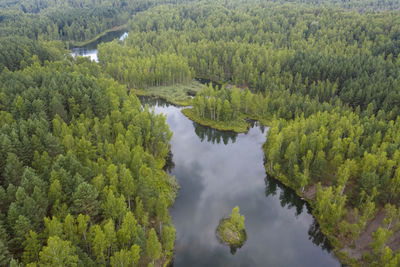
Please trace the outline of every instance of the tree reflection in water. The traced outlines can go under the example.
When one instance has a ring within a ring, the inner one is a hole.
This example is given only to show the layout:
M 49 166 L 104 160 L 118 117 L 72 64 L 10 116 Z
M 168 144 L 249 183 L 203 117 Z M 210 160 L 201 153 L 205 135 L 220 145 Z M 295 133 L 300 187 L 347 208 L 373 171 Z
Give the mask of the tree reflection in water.
M 193 122 L 193 127 L 194 125 L 196 135 L 198 136 L 201 141 L 202 142 L 206 140 L 208 142 L 220 144 L 221 140 L 225 145 L 229 144 L 230 139 L 232 143 L 235 143 L 238 134 L 232 131 L 222 131 L 216 130 L 206 126 L 201 125 L 195 122 Z
M 287 187 L 277 180 L 273 178 L 267 176 L 265 179 L 266 188 L 265 193 L 267 197 L 277 195 L 279 192 L 279 198 L 281 206 L 290 209 L 295 208 L 296 212 L 295 216 L 299 216 L 304 210 L 311 215 L 311 208 L 307 202 L 303 200 L 291 189 Z M 332 251 L 332 247 L 329 241 L 325 235 L 321 231 L 317 222 L 313 217 L 313 221 L 308 231 L 309 238 L 315 245 L 320 247 L 324 250 L 330 252 Z
M 141 102 L 143 107 L 147 105 L 150 107 L 156 107 L 154 106 L 163 107 L 167 107 L 171 106 L 171 104 L 164 100 L 160 98 L 145 96 L 137 96 L 140 101 Z

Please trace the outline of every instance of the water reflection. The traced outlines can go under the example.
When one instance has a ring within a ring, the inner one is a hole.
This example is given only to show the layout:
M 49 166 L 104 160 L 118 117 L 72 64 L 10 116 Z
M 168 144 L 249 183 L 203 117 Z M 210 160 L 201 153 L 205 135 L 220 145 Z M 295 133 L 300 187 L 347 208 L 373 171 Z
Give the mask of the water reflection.
M 320 247 L 324 250 L 331 252 L 333 248 L 332 247 L 326 236 L 322 233 L 318 224 L 316 220 L 314 219 L 312 224 L 310 226 L 309 231 L 308 229 L 309 238 L 315 245 Z
M 231 140 L 231 143 L 235 143 L 238 134 L 232 131 L 219 131 L 199 124 L 195 122 L 193 122 L 193 126 L 196 134 L 202 142 L 205 141 L 210 142 L 213 144 L 221 144 L 221 140 L 226 146 Z
M 272 196 L 276 196 L 279 191 L 279 198 L 281 206 L 284 208 L 292 209 L 293 207 L 296 211 L 295 216 L 300 216 L 304 212 L 311 214 L 311 209 L 307 202 L 298 197 L 295 192 L 291 189 L 287 187 L 277 180 L 273 178 L 269 178 L 268 175 L 265 179 L 266 188 L 265 193 L 267 197 Z M 332 247 L 325 235 L 321 232 L 317 222 L 314 218 L 308 230 L 309 239 L 316 245 L 320 247 L 324 250 L 330 252 L 332 251 Z
M 222 87 L 222 84 L 208 79 L 198 78 L 196 78 L 197 81 L 203 84 L 208 86 L 211 83 L 215 89 L 218 85 L 218 87 Z
M 209 142 L 213 144 L 220 144 L 221 142 L 226 145 L 231 141 L 231 143 L 235 143 L 238 134 L 232 131 L 219 131 L 199 124 L 195 122 L 192 122 L 194 130 L 196 134 L 202 142 Z M 162 99 L 151 97 L 142 96 L 138 96 L 139 100 L 141 101 L 142 105 L 147 105 L 151 107 L 155 107 L 162 108 L 175 107 Z M 253 122 L 253 126 L 258 126 L 257 122 Z
M 128 35 L 128 33 L 124 31 L 126 30 L 122 30 L 120 31 L 110 32 L 96 40 L 96 41 L 90 43 L 83 47 L 72 47 L 71 51 L 72 49 L 71 55 L 75 57 L 76 55 L 81 56 L 88 57 L 93 61 L 98 62 L 97 51 L 98 53 L 97 48 L 98 44 L 105 42 L 109 42 L 117 38 L 121 41 L 125 39 Z
M 169 152 L 166 159 L 166 163 L 164 167 L 164 171 L 168 172 L 166 173 L 171 173 L 172 171 L 175 167 L 175 163 L 173 161 L 173 156 L 172 151 L 169 151 Z
M 143 96 L 137 96 L 143 106 L 147 105 L 150 107 L 154 107 L 163 108 L 172 106 L 174 105 L 172 105 L 166 101 L 162 99 L 153 97 Z
M 296 212 L 294 216 L 299 216 L 303 211 L 304 206 L 306 206 L 306 202 L 297 196 L 293 190 L 285 186 L 277 180 L 270 178 L 267 176 L 265 179 L 266 188 L 265 193 L 267 197 L 271 195 L 275 196 L 278 189 L 279 187 L 279 193 L 280 191 L 279 197 L 280 203 L 283 208 L 287 208 L 290 209 L 294 208 Z
M 154 99 L 140 97 L 142 103 L 153 107 L 155 112 L 167 115 L 167 122 L 173 132 L 171 143 L 174 167 L 168 167 L 171 174 L 176 177 L 180 186 L 180 190 L 174 206 L 170 212 L 177 230 L 176 243 L 176 250 L 173 267 L 234 266 L 341 266 L 329 252 L 329 244 L 319 230 L 305 203 L 292 191 L 273 179 L 265 178 L 262 146 L 265 141 L 265 129 L 261 128 L 256 121 L 246 134 L 238 134 L 213 130 L 194 123 L 185 117 L 178 108 L 163 101 Z M 229 247 L 219 243 L 215 235 L 215 230 L 221 218 L 227 216 L 235 205 L 240 206 L 240 211 L 244 215 L 247 234 L 247 242 L 233 254 Z
M 264 180 L 265 174 L 262 146 L 265 141 L 266 128 L 260 127 L 256 121 L 247 134 L 232 134 L 228 132 L 219 132 L 193 123 L 180 112 L 180 108 L 170 105 L 164 101 L 140 97 L 142 103 L 153 107 L 156 113 L 167 115 L 167 122 L 173 132 L 171 143 L 172 150 L 165 169 L 176 177 L 180 186 L 180 190 L 171 214 L 177 230 L 174 267 L 234 266 L 328 266 L 340 266 L 339 262 L 329 253 L 330 246 L 308 209 L 307 205 L 290 190 L 275 180 L 268 178 Z M 219 244 L 215 236 L 215 230 L 221 217 L 228 216 L 235 205 L 240 206 L 240 211 L 246 217 L 247 243 L 233 255 L 228 247 Z M 82 56 L 87 56 L 87 52 L 81 51 Z

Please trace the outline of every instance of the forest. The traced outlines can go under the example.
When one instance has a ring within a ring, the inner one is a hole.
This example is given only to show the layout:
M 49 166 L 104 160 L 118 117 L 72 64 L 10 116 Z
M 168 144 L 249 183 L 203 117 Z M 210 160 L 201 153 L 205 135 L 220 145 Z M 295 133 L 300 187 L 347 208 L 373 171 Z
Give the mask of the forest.
M 174 203 L 178 187 L 176 181 L 165 172 L 166 159 L 170 150 L 171 133 L 163 117 L 142 106 L 132 90 L 161 86 L 186 86 L 195 78 L 211 81 L 192 98 L 191 107 L 182 111 L 194 121 L 222 129 L 247 130 L 247 119 L 257 119 L 269 128 L 264 146 L 266 172 L 294 190 L 309 202 L 321 229 L 335 248 L 335 254 L 343 263 L 355 266 L 400 266 L 400 216 L 400 77 L 400 1 L 342 1 L 330 0 L 280 1 L 232 0 L 228 1 L 150 0 L 130 1 L 108 0 L 39 1 L 25 0 L 15 1 L 7 0 L 0 3 L 0 198 L 0 265 L 55 266 L 162 266 L 172 259 L 176 232 L 167 209 Z M 91 40 L 105 31 L 123 25 L 129 30 L 129 37 L 122 42 L 115 41 L 98 45 L 98 64 L 82 58 L 73 59 L 65 49 L 71 42 Z M 198 128 L 200 137 L 205 129 Z
M 126 24 L 136 12 L 140 12 L 157 5 L 171 3 L 178 3 L 184 0 L 138 0 L 134 1 L 116 0 L 71 0 L 67 1 L 59 0 L 6 0 L 0 3 L 0 37 L 5 37 L 13 35 L 24 36 L 36 40 L 61 40 L 73 43 L 76 41 L 86 41 L 94 38 L 105 31 Z
M 108 265 L 115 266 L 150 265 L 171 260 L 174 244 L 175 232 L 167 209 L 174 201 L 178 186 L 173 178 L 164 171 L 171 135 L 164 118 L 142 107 L 136 96 L 128 93 L 125 87 L 104 76 L 98 66 L 86 59 L 57 59 L 42 63 L 37 55 L 33 55 L 28 66 L 12 72 L 6 68 L 0 73 L 0 122 L 0 171 L 1 175 L 0 198 L 2 203 L 0 213 L 0 266 L 95 266 Z
M 313 212 L 322 229 L 336 249 L 336 254 L 345 262 L 352 264 L 364 262 L 379 266 L 397 266 L 400 256 L 395 250 L 400 223 L 399 198 L 399 97 L 398 88 L 399 66 L 398 53 L 399 13 L 388 8 L 367 10 L 332 3 L 326 6 L 289 3 L 264 2 L 260 3 L 234 1 L 227 3 L 190 3 L 179 6 L 156 7 L 141 13 L 130 24 L 131 31 L 128 38 L 122 43 L 115 42 L 99 46 L 100 64 L 105 71 L 118 81 L 129 85 L 129 79 L 139 75 L 116 67 L 127 60 L 130 51 L 139 51 L 144 55 L 141 59 L 156 57 L 165 53 L 179 57 L 193 77 L 218 82 L 221 86 L 205 86 L 192 100 L 193 109 L 184 110 L 185 115 L 198 122 L 221 129 L 228 125 L 241 125 L 245 118 L 258 119 L 270 127 L 264 147 L 266 158 L 266 172 L 298 191 L 298 195 L 309 197 L 313 207 Z M 371 244 L 360 244 L 356 241 L 365 234 L 371 235 Z M 385 217 L 370 234 L 366 231 L 369 225 L 376 224 L 376 217 Z M 120 56 L 106 57 L 110 50 L 123 52 Z M 349 255 L 353 251 L 361 251 L 361 257 L 352 259 Z M 149 62 L 146 74 L 155 69 Z M 170 75 L 163 80 L 168 83 Z

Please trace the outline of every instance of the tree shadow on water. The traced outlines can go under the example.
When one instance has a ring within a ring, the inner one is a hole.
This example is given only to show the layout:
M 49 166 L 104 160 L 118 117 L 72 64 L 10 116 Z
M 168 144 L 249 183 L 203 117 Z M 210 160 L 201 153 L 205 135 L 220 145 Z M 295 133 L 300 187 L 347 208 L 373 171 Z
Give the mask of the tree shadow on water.
M 295 191 L 287 187 L 276 179 L 267 176 L 265 179 L 266 188 L 265 191 L 266 196 L 269 197 L 276 196 L 279 192 L 279 197 L 280 203 L 282 207 L 290 209 L 295 208 L 296 211 L 295 216 L 297 217 L 305 211 L 309 214 L 312 214 L 310 205 L 296 194 Z M 318 222 L 313 218 L 313 222 L 310 224 L 308 232 L 309 238 L 312 242 L 312 243 L 318 247 L 320 247 L 328 252 L 331 252 L 333 248 L 326 236 L 321 232 Z
M 195 122 L 193 122 L 193 127 L 194 125 L 196 135 L 198 136 L 202 143 L 204 141 L 210 142 L 214 144 L 219 144 L 222 142 L 226 145 L 230 142 L 235 143 L 238 134 L 232 131 L 221 131 L 205 126 L 199 124 Z

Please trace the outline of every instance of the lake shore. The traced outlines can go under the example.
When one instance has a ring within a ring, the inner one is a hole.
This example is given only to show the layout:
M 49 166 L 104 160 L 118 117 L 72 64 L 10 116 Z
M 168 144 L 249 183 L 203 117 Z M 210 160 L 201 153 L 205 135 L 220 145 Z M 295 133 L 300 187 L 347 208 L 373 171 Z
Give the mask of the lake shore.
M 89 40 L 85 41 L 69 41 L 68 43 L 70 48 L 81 48 L 95 42 L 99 39 L 108 34 L 112 32 L 122 31 L 126 29 L 127 27 L 127 22 L 126 24 L 120 25 L 104 31 L 93 38 Z

